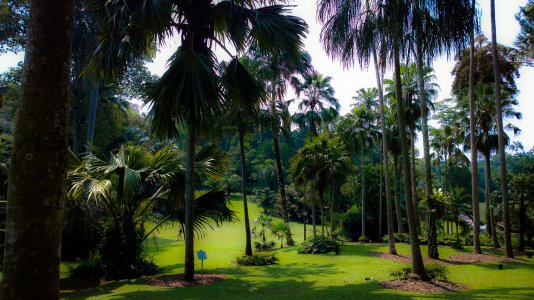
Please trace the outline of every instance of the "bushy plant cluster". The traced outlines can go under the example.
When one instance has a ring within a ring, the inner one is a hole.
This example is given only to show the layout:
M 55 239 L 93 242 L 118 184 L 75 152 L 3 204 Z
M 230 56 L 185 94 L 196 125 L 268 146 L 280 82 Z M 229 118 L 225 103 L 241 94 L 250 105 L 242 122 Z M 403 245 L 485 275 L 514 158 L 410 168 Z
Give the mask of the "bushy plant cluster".
M 257 266 L 272 265 L 277 263 L 278 262 L 278 258 L 273 254 L 267 253 L 258 253 L 260 254 L 255 254 L 251 256 L 245 256 L 237 257 L 236 259 L 236 263 L 240 265 L 247 266 Z
M 427 275 L 431 278 L 442 281 L 448 281 L 448 271 L 446 267 L 442 265 L 436 264 L 430 264 L 425 267 Z M 410 278 L 411 268 L 408 264 L 399 268 L 390 271 L 390 276 L 396 279 L 406 279 Z
M 397 243 L 409 243 L 409 235 L 406 233 L 394 233 L 395 241 Z M 383 242 L 385 243 L 389 242 L 389 238 L 388 235 L 384 235 L 382 239 Z
M 272 251 L 274 248 L 276 243 L 274 242 L 276 241 L 255 241 L 254 244 L 255 249 L 259 252 Z
M 309 239 L 303 242 L 299 245 L 297 250 L 299 254 L 322 254 L 332 252 L 339 254 L 340 252 L 340 246 L 336 241 L 322 236 L 319 236 L 314 238 Z

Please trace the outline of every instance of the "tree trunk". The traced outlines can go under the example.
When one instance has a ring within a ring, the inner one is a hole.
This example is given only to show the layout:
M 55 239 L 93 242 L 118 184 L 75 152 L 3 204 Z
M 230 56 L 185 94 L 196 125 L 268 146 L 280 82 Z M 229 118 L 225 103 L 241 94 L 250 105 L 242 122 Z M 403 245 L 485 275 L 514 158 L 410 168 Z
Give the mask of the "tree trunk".
M 495 85 L 496 114 L 497 119 L 498 139 L 498 150 L 500 165 L 501 187 L 502 201 L 504 232 L 504 244 L 506 257 L 513 258 L 514 256 L 512 249 L 509 210 L 508 181 L 505 151 L 506 143 L 503 127 L 503 123 L 500 78 L 501 77 L 498 59 L 496 31 L 495 6 L 495 0 L 490 0 L 491 12 L 492 42 L 492 49 Z
M 423 161 L 425 176 L 425 196 L 427 203 L 427 219 L 428 227 L 427 231 L 428 239 L 428 254 L 429 258 L 438 259 L 439 257 L 437 236 L 436 221 L 436 208 L 433 195 L 432 180 L 430 158 L 430 152 L 428 128 L 428 123 L 429 111 L 427 105 L 424 78 L 423 54 L 421 38 L 418 32 L 417 45 L 417 58 L 418 78 L 419 96 L 421 104 L 422 120 L 423 150 Z
M 394 180 L 395 200 L 395 204 L 397 223 L 397 229 L 398 233 L 402 233 L 404 232 L 402 219 L 402 212 L 399 181 L 398 176 L 399 178 L 398 167 L 398 159 L 396 155 L 393 155 L 394 165 Z
M 322 190 L 320 191 L 319 192 L 320 200 L 320 204 L 321 222 L 321 236 L 323 237 L 325 236 L 324 231 L 325 233 L 325 229 L 324 218 L 325 218 L 324 211 L 324 191 Z
M 195 164 L 194 166 L 195 158 L 196 136 L 196 125 L 195 120 L 191 120 L 188 129 L 186 171 L 186 181 L 185 206 L 184 204 L 185 212 L 185 219 L 184 223 L 185 229 L 185 249 L 184 280 L 193 282 L 195 273 L 194 262 L 194 229 L 193 225 L 194 217 L 194 204 L 195 182 Z M 191 112 L 191 116 L 194 116 L 194 112 Z
M 383 167 L 386 195 L 386 207 L 388 242 L 388 252 L 393 255 L 397 255 L 395 244 L 393 213 L 392 211 L 393 201 L 391 193 L 391 182 L 389 170 L 389 157 L 388 155 L 389 151 L 387 142 L 388 140 L 388 133 L 386 127 L 384 111 L 385 106 L 384 101 L 382 83 L 376 51 L 373 51 L 373 56 L 375 67 L 375 71 L 377 83 L 377 88 L 379 92 L 379 110 L 382 139 L 382 151 Z M 401 224 L 399 220 L 397 224 Z
M 473 18 L 471 22 L 470 37 L 470 61 L 469 84 L 469 89 L 470 125 L 470 135 L 471 157 L 471 177 L 472 195 L 473 227 L 473 252 L 478 254 L 482 253 L 480 245 L 480 213 L 479 206 L 478 183 L 478 161 L 476 141 L 475 99 L 474 90 L 474 68 L 475 64 L 474 45 L 474 16 L 476 12 L 475 4 L 475 0 L 472 0 L 471 11 Z
M 283 172 L 280 153 L 278 131 L 277 125 L 273 122 L 271 128 L 272 132 L 274 153 L 277 171 L 277 175 L 279 187 L 283 218 L 284 223 L 287 225 L 286 240 L 288 246 L 294 245 L 294 240 L 293 240 L 289 225 L 289 212 L 288 212 L 284 181 Z M 273 101 L 271 109 L 273 114 L 275 113 L 275 106 L 274 106 L 276 94 L 272 92 Z
M 407 198 L 407 214 L 409 229 L 410 241 L 412 256 L 412 263 L 411 272 L 419 276 L 424 280 L 428 280 L 429 278 L 425 270 L 419 245 L 419 241 L 416 228 L 415 212 L 412 200 L 413 198 L 411 186 L 412 186 L 410 172 L 409 145 L 407 140 L 404 105 L 402 97 L 402 85 L 400 70 L 400 58 L 398 41 L 395 41 L 394 52 L 395 83 L 397 104 L 397 115 L 402 151 L 402 161 L 404 176 L 404 181 Z
M 414 208 L 414 216 L 416 224 L 416 228 L 418 235 L 421 233 L 420 224 L 420 220 L 418 208 L 418 199 L 417 184 L 416 171 L 415 148 L 415 126 L 410 129 L 410 137 L 411 147 L 410 145 L 411 151 L 410 150 L 411 158 L 411 168 L 410 172 L 411 180 L 412 199 Z
M 312 235 L 314 239 L 316 236 L 316 231 L 317 233 L 316 226 L 316 206 L 313 202 L 312 207 L 312 228 L 313 232 Z
M 493 217 L 493 213 L 491 199 L 491 175 L 490 153 L 488 152 L 484 153 L 485 167 L 485 189 L 486 203 L 488 214 L 487 218 L 489 221 L 487 225 L 488 229 L 487 229 L 492 239 L 493 246 L 496 248 L 500 247 L 497 235 L 496 234 L 496 227 L 494 223 L 495 219 Z
M 333 234 L 334 230 L 334 218 L 333 214 L 335 202 L 335 185 L 333 182 L 332 185 L 331 201 L 330 206 L 330 233 Z
M 244 212 L 245 230 L 246 238 L 245 255 L 252 256 L 251 235 L 249 216 L 248 209 L 246 183 L 247 176 L 246 175 L 246 162 L 244 146 L 244 131 L 245 131 L 243 122 L 241 122 L 239 126 L 239 138 L 240 148 L 241 164 L 242 186 L 242 196 L 243 200 Z
M 361 219 L 362 230 L 361 237 L 366 237 L 366 227 L 365 216 L 366 218 L 365 211 L 365 181 L 364 150 L 364 145 L 362 140 L 361 149 L 361 179 L 362 183 L 361 190 L 361 211 L 362 221 Z
M 5 235 L 5 246 L 0 293 L 0 299 L 59 299 L 60 256 L 63 216 L 66 194 L 68 134 L 68 113 L 73 11 L 73 1 L 52 0 L 50 1 L 30 1 L 24 70 L 21 97 L 21 107 L 16 120 L 15 137 L 8 182 L 6 230 Z
M 383 209 L 382 204 L 382 192 L 383 194 L 382 186 L 383 188 L 382 181 L 382 170 L 383 166 L 381 161 L 379 164 L 379 208 L 379 237 L 381 240 L 382 236 L 382 213 Z
M 92 151 L 89 145 L 93 145 L 94 141 L 94 135 L 96 119 L 96 114 L 98 101 L 99 89 L 98 84 L 96 84 L 92 87 L 91 92 L 90 107 L 87 133 L 86 146 L 86 150 L 88 154 L 92 153 Z
M 526 211 L 525 200 L 523 195 L 520 195 L 519 198 L 519 244 L 518 251 L 522 251 L 521 252 L 525 250 L 525 233 L 526 215 Z

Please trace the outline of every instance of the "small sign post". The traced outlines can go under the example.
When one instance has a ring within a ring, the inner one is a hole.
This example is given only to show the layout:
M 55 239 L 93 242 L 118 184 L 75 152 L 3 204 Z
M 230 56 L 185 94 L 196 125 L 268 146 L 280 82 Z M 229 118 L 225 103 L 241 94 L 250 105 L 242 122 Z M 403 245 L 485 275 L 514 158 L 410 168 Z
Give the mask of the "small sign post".
M 207 255 L 205 251 L 204 250 L 200 250 L 198 251 L 197 252 L 197 256 L 200 261 L 201 259 L 201 271 L 203 271 L 203 262 L 206 258 L 207 260 Z

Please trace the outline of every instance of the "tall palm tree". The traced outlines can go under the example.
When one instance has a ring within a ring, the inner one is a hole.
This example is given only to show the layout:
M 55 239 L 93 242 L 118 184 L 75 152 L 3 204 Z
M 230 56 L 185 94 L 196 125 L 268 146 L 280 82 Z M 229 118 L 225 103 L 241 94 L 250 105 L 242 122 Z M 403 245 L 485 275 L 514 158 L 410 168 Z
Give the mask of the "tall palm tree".
M 177 136 L 177 126 L 184 126 L 187 130 L 186 194 L 185 203 L 186 218 L 185 223 L 185 280 L 194 281 L 194 240 L 193 223 L 194 217 L 193 204 L 195 184 L 194 156 L 196 143 L 202 131 L 212 128 L 224 108 L 224 100 L 218 64 L 211 45 L 218 45 L 230 54 L 236 64 L 241 64 L 224 45 L 231 44 L 238 52 L 248 48 L 253 42 L 261 51 L 274 52 L 281 50 L 294 56 L 302 46 L 301 39 L 307 30 L 305 22 L 301 19 L 287 14 L 288 8 L 283 5 L 274 5 L 275 1 L 252 0 L 248 1 L 219 1 L 208 0 L 171 2 L 119 1 L 95 0 L 93 4 L 102 33 L 102 40 L 93 58 L 95 73 L 103 77 L 123 72 L 130 59 L 145 55 L 151 51 L 152 46 L 173 35 L 180 37 L 180 46 L 170 60 L 166 72 L 151 88 L 148 94 L 151 105 L 150 116 L 153 130 L 156 135 L 165 138 Z M 234 80 L 237 85 L 251 80 Z M 248 71 L 236 75 L 250 77 Z
M 22 105 L 18 114 L 15 129 L 16 133 L 8 180 L 9 190 L 8 195 L 5 248 L 0 289 L 0 298 L 5 299 L 59 299 L 60 258 L 61 232 L 66 193 L 65 188 L 67 172 L 67 152 L 69 88 L 73 15 L 73 1 L 54 0 L 45 2 L 41 1 L 29 1 L 29 18 L 21 99 Z
M 304 96 L 297 105 L 301 113 L 295 115 L 296 120 L 300 120 L 300 124 L 304 122 L 308 124 L 310 129 L 310 135 L 312 138 L 318 135 L 318 129 L 323 120 L 321 113 L 326 109 L 331 107 L 338 111 L 339 111 L 340 105 L 338 101 L 334 96 L 334 90 L 331 84 L 331 77 L 322 75 L 315 70 L 304 75 L 302 80 L 298 79 L 293 83 L 298 97 L 302 94 Z
M 382 141 L 388 141 L 384 119 L 384 99 L 382 87 L 382 75 L 380 69 L 386 67 L 382 56 L 386 53 L 380 51 L 384 47 L 385 39 L 379 38 L 376 6 L 370 1 L 358 1 L 336 0 L 323 0 L 318 3 L 318 11 L 319 21 L 324 24 L 321 34 L 323 44 L 328 54 L 333 57 L 340 60 L 345 67 L 353 65 L 357 58 L 361 66 L 367 66 L 372 57 L 374 62 L 380 106 L 379 110 L 381 121 Z M 390 187 L 388 159 L 388 143 L 383 143 L 383 153 L 384 167 L 388 221 L 389 253 L 395 254 L 393 223 L 391 211 L 392 201 L 390 192 Z M 380 52 L 380 62 L 379 60 L 377 52 Z
M 501 189 L 502 203 L 504 232 L 504 239 L 505 255 L 510 258 L 514 257 L 511 241 L 511 233 L 509 212 L 508 183 L 505 150 L 506 144 L 503 125 L 503 111 L 502 106 L 501 83 L 500 69 L 497 48 L 496 24 L 495 11 L 495 0 L 490 0 L 491 12 L 492 45 L 493 65 L 494 70 L 495 86 L 496 118 L 497 122 L 498 150 L 500 165 Z
M 245 244 L 245 255 L 252 256 L 252 239 L 248 209 L 247 194 L 247 185 L 246 162 L 244 143 L 244 138 L 248 128 L 258 124 L 258 119 L 262 119 L 261 114 L 260 105 L 265 102 L 266 98 L 264 89 L 262 87 L 264 83 L 259 80 L 266 80 L 268 73 L 261 61 L 248 56 L 243 56 L 240 60 L 241 64 L 237 64 L 235 60 L 231 63 L 222 65 L 223 73 L 223 83 L 226 88 L 226 96 L 228 103 L 228 110 L 225 117 L 220 121 L 223 123 L 230 123 L 238 130 L 241 165 L 242 195 L 244 210 L 245 234 L 246 239 Z M 235 90 L 238 85 L 234 82 L 248 77 L 238 75 L 239 72 L 248 72 L 254 76 L 252 80 L 242 85 L 243 89 Z M 245 69 L 238 69 L 243 67 Z M 235 69 L 233 72 L 231 68 Z

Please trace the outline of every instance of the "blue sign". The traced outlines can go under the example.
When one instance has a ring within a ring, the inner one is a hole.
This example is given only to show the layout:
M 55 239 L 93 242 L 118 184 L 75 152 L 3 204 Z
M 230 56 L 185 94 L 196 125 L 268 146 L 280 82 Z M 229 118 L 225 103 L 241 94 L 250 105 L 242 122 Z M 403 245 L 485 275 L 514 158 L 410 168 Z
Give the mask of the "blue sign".
M 207 259 L 207 255 L 205 251 L 203 250 L 199 250 L 198 252 L 197 250 L 197 255 L 199 260 L 203 260 Z

